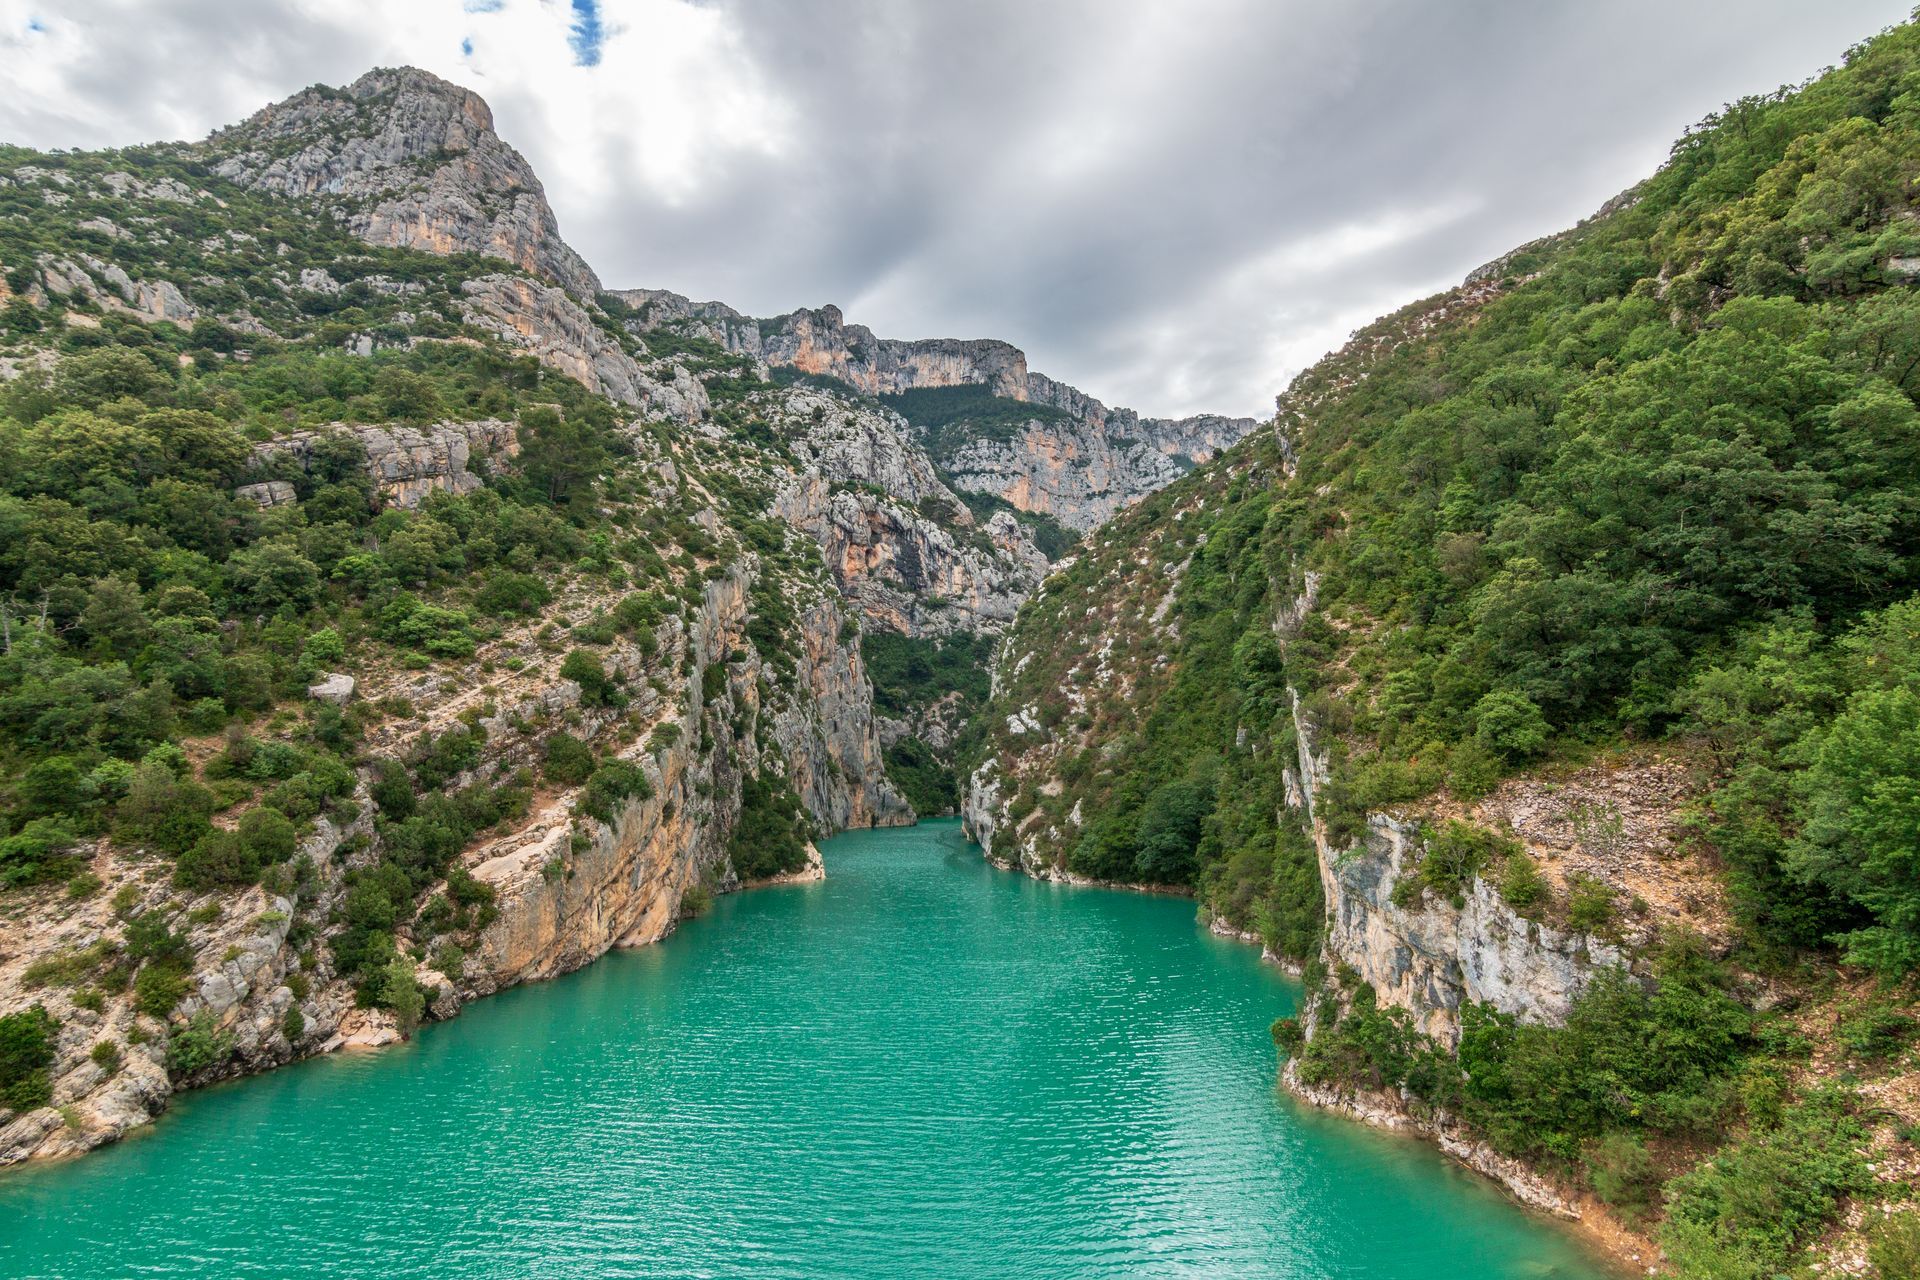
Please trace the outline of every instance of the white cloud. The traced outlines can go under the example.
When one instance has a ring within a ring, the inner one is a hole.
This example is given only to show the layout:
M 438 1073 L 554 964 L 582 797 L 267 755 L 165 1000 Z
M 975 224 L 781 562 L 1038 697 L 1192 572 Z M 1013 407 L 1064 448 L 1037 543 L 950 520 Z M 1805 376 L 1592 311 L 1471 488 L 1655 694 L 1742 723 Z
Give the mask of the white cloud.
M 477 89 L 545 182 L 565 233 L 609 284 L 667 286 L 764 315 L 835 300 L 882 334 L 1000 336 L 1026 347 L 1034 367 L 1146 412 L 1264 412 L 1287 378 L 1365 320 L 1443 285 L 1510 246 L 1568 224 L 1649 171 L 1681 128 L 1729 98 L 1809 75 L 1880 25 L 1904 19 L 1909 0 L 1807 5 L 1798 0 L 1614 0 L 1601 6 L 1541 5 L 1532 0 L 1310 2 L 1306 0 L 968 0 L 545 0 L 0 0 L 0 140 L 45 148 L 197 137 L 313 82 L 345 83 L 373 65 L 411 63 Z M 582 66 L 583 10 L 598 24 L 598 63 Z

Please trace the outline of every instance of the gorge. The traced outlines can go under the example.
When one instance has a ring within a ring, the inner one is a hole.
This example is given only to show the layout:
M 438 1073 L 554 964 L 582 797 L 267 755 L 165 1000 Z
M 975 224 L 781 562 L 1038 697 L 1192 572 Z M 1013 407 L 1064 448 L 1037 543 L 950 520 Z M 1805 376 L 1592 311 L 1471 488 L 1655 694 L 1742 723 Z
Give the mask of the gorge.
M 152 1133 L 76 1163 L 25 1170 L 0 1181 L 0 1271 L 15 1274 L 345 1272 L 405 1275 L 886 1275 L 901 1265 L 945 1276 L 1127 1276 L 1165 1268 L 1307 1277 L 1341 1273 L 1600 1279 L 1572 1244 L 1416 1146 L 1317 1118 L 1275 1092 L 1263 1021 L 1293 990 L 1250 949 L 1208 937 L 1178 899 L 1057 888 L 987 868 L 948 822 L 838 836 L 824 843 L 825 882 L 738 894 L 658 946 L 621 954 L 551 985 L 508 993 L 381 1055 L 324 1059 L 185 1099 Z
M 476 93 L 411 67 L 306 90 L 200 142 L 0 154 L 0 1166 L 0 1256 L 20 1274 L 312 1269 L 335 1257 L 400 1273 L 891 1274 L 909 1256 L 940 1274 L 1596 1275 L 1601 1267 L 1715 1280 L 1841 1273 L 1899 1280 L 1920 1265 L 1920 890 L 1920 595 L 1920 26 L 1902 24 L 1805 85 L 1735 102 L 1683 136 L 1660 169 L 1592 214 L 1366 326 L 1288 385 L 1270 418 L 1140 415 L 1046 376 L 1001 340 L 881 338 L 830 305 L 761 318 L 661 289 L 605 287 Z

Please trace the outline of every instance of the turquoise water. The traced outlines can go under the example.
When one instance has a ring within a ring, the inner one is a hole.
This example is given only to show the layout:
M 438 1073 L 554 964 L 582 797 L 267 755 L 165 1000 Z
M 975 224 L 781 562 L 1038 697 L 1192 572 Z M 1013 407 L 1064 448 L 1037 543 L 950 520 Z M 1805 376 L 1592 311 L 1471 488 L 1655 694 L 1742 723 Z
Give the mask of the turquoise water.
M 186 1096 L 151 1131 L 79 1161 L 0 1175 L 0 1276 L 859 1277 L 1342 1277 L 1486 1280 L 1600 1276 L 1565 1238 L 1423 1146 L 1305 1110 L 1277 1091 L 1268 1022 L 1290 1009 L 1296 989 L 1248 948 L 1204 934 L 1188 901 L 1042 884 L 988 867 L 951 822 L 850 834 L 826 843 L 827 882 L 731 895 L 661 945 L 611 956 L 573 976 L 486 999 L 395 1051 L 328 1058 Z

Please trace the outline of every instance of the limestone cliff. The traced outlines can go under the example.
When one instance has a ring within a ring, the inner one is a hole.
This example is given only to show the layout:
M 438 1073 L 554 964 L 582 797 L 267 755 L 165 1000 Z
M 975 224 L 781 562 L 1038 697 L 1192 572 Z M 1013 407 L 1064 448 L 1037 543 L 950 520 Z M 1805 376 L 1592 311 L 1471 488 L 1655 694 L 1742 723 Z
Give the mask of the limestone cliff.
M 600 283 L 582 259 L 563 241 L 539 180 L 522 156 L 494 132 L 491 110 L 479 95 L 415 68 L 374 69 L 343 89 L 315 86 L 212 136 L 204 146 L 218 173 L 238 182 L 293 197 L 334 200 L 352 231 L 373 245 L 410 247 L 440 254 L 471 252 L 500 258 L 560 286 L 577 299 L 592 300 Z
M 363 449 L 367 468 L 382 499 L 392 505 L 413 509 L 431 492 L 466 493 L 482 487 L 483 479 L 471 466 L 481 461 L 503 466 L 520 451 L 514 425 L 494 418 L 469 422 L 441 422 L 418 428 L 404 425 L 354 426 L 339 423 L 323 432 L 305 431 L 291 433 L 254 447 L 255 467 L 272 472 L 285 461 L 304 473 L 311 470 L 316 444 L 325 433 L 343 433 Z M 287 481 L 265 481 L 240 487 L 238 493 L 267 507 L 292 499 L 292 487 Z
M 911 821 L 912 813 L 883 775 L 870 686 L 838 605 L 825 596 L 801 615 L 794 692 L 765 705 L 762 659 L 744 640 L 754 570 L 743 568 L 706 584 L 700 608 L 664 628 L 657 661 L 622 643 L 609 654 L 609 667 L 637 690 L 634 704 L 618 710 L 585 706 L 577 683 L 557 678 L 531 627 L 508 634 L 480 654 L 481 661 L 534 659 L 506 678 L 376 675 L 363 692 L 373 698 L 408 693 L 424 702 L 417 721 L 382 726 L 373 746 L 395 751 L 418 724 L 432 731 L 470 719 L 486 731 L 485 757 L 457 782 L 503 778 L 538 754 L 526 727 L 563 714 L 589 739 L 603 739 L 646 771 L 651 794 L 626 801 L 605 824 L 578 813 L 579 788 L 546 795 L 511 828 L 467 850 L 462 862 L 494 892 L 497 913 L 470 945 L 458 972 L 419 971 L 435 1017 L 452 1016 L 464 1000 L 578 968 L 614 947 L 646 944 L 672 931 L 689 887 L 737 888 L 727 846 L 744 776 L 763 770 L 783 775 L 822 830 Z M 322 818 L 302 847 L 320 873 L 299 904 L 256 887 L 237 894 L 200 895 L 192 916 L 190 992 L 175 1016 L 203 1014 L 228 1051 L 217 1065 L 192 1074 L 170 1071 L 162 1046 L 141 1030 L 128 992 L 109 993 L 98 1005 L 36 977 L 35 961 L 89 956 L 125 919 L 176 894 L 166 878 L 147 877 L 142 860 L 103 845 L 91 863 L 103 889 L 77 910 L 53 890 L 30 899 L 0 963 L 0 1003 L 41 1002 L 61 1020 L 52 1105 L 0 1120 L 0 1164 L 87 1151 L 153 1119 L 177 1089 L 249 1073 L 339 1047 L 384 1044 L 398 1037 L 387 1013 L 357 1008 L 351 986 L 333 974 L 325 951 L 293 939 L 290 924 L 300 910 L 323 918 L 342 899 L 350 872 L 374 858 L 378 837 L 364 788 L 354 798 L 361 816 L 345 828 Z M 110 1071 L 93 1054 L 100 1042 L 115 1045 L 121 1061 Z M 683 672 L 661 695 L 660 673 Z M 645 730 L 620 747 L 636 718 Z M 562 610 L 591 607 L 585 599 L 561 602 Z
M 801 470 L 775 497 L 773 513 L 816 538 L 839 589 L 859 610 L 869 627 L 915 635 L 939 635 L 958 630 L 997 631 L 1007 624 L 1044 574 L 1048 563 L 1021 526 L 1003 510 L 982 525 L 944 481 L 903 420 L 889 411 L 798 385 L 761 398 L 770 426 L 790 444 Z
M 1024 352 L 1002 340 L 881 339 L 865 326 L 846 323 L 839 308 L 802 309 L 772 320 L 756 321 L 718 302 L 696 302 L 664 290 L 627 290 L 615 294 L 635 310 L 629 326 L 641 334 L 662 327 L 708 340 L 770 366 L 837 380 L 868 396 L 887 396 L 925 389 L 976 386 L 1003 400 L 1041 408 L 1015 433 L 959 431 L 960 445 L 942 449 L 937 458 L 955 487 L 994 494 L 1021 510 L 1051 516 L 1073 530 L 1090 530 L 1138 498 L 1163 487 L 1245 436 L 1257 425 L 1256 419 L 1203 415 L 1180 419 L 1144 418 L 1133 410 L 1112 408 L 1075 388 L 1029 370 Z
M 467 321 L 534 355 L 540 362 L 575 379 L 617 402 L 686 422 L 697 420 L 710 406 L 705 390 L 676 363 L 662 362 L 644 370 L 632 354 L 595 322 L 595 316 L 564 290 L 519 277 L 495 274 L 463 283 Z

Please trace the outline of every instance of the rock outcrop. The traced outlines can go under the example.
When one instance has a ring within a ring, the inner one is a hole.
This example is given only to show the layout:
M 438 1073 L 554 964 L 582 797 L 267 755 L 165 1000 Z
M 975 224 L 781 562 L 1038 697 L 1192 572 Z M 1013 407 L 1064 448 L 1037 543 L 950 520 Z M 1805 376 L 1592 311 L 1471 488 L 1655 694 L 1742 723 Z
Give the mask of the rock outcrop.
M 1239 441 L 1258 425 L 1255 419 L 1202 415 L 1181 419 L 1146 418 L 1129 409 L 1111 408 L 1080 390 L 1029 370 L 1024 352 L 1004 341 L 939 339 L 905 341 L 879 338 L 863 325 L 847 324 L 839 307 L 804 309 L 760 322 L 718 302 L 696 302 L 665 290 L 626 290 L 615 294 L 634 310 L 628 325 L 642 336 L 659 327 L 701 337 L 772 367 L 835 379 L 868 396 L 892 395 L 919 389 L 978 385 L 1002 400 L 1032 404 L 1041 410 L 1009 439 L 1002 432 L 962 434 L 962 444 L 942 451 L 939 460 L 956 487 L 995 494 L 1019 509 L 1053 517 L 1069 528 L 1086 531 Z
M 44 293 L 58 298 L 83 300 L 149 322 L 163 321 L 189 326 L 199 314 L 173 282 L 136 280 L 122 267 L 82 252 L 67 258 L 44 254 L 37 259 Z
M 829 569 L 841 591 L 873 627 L 913 636 L 942 635 L 957 631 L 997 631 L 1006 625 L 1044 575 L 1047 563 L 1012 517 L 1002 512 L 966 541 L 885 496 L 861 489 L 834 485 L 817 472 L 806 472 L 775 498 L 773 513 L 811 535 L 820 543 Z
M 1485 1002 L 1523 1022 L 1563 1024 L 1575 1000 L 1601 971 L 1628 963 L 1623 949 L 1601 938 L 1525 918 L 1504 902 L 1486 879 L 1474 877 L 1459 906 L 1431 892 L 1406 908 L 1392 902 L 1394 883 L 1414 870 L 1421 839 L 1418 826 L 1378 813 L 1370 817 L 1367 835 L 1350 851 L 1321 851 L 1320 872 L 1328 909 L 1325 951 L 1328 961 L 1349 966 L 1374 989 L 1380 1004 L 1409 1010 L 1418 1028 L 1448 1048 L 1457 1042 L 1461 1006 Z
M 1109 411 L 1091 401 L 1097 412 L 1092 418 L 1034 418 L 1010 438 L 983 436 L 965 442 L 945 458 L 945 468 L 956 487 L 996 494 L 1020 510 L 1047 515 L 1082 533 L 1109 519 L 1130 504 L 1176 480 L 1253 430 L 1255 421 L 1207 415 L 1182 420 L 1142 419 L 1128 410 Z
M 255 462 L 268 469 L 284 459 L 306 472 L 312 468 L 318 443 L 328 435 L 345 434 L 364 450 L 367 469 L 384 499 L 394 505 L 413 509 L 431 492 L 467 493 L 481 487 L 484 479 L 469 468 L 478 459 L 500 464 L 518 455 L 519 447 L 514 424 L 494 418 L 463 422 L 449 421 L 421 427 L 398 425 L 372 426 L 336 425 L 315 431 L 295 432 L 254 447 Z M 290 486 L 283 495 L 274 489 L 283 481 L 242 486 L 241 493 L 262 505 L 275 505 L 294 498 Z
M 595 322 L 594 316 L 564 290 L 521 277 L 497 274 L 465 282 L 461 287 L 468 321 L 533 354 L 540 362 L 570 376 L 612 400 L 664 417 L 691 423 L 710 408 L 705 389 L 679 366 L 668 364 L 649 373 L 618 342 Z
M 561 287 L 577 299 L 592 300 L 600 289 L 597 277 L 562 239 L 543 188 L 525 159 L 494 132 L 490 107 L 476 94 L 416 68 L 374 69 L 343 89 L 315 86 L 213 135 L 203 146 L 222 177 L 285 196 L 326 198 L 336 201 L 348 228 L 369 243 L 446 254 L 469 252 L 500 258 Z

